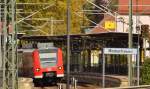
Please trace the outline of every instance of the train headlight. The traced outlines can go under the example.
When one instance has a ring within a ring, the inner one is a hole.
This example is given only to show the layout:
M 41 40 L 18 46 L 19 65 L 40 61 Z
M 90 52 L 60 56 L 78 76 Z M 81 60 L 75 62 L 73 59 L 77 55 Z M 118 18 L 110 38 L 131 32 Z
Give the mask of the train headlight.
M 39 72 L 40 70 L 40 68 L 36 68 L 36 71 Z
M 60 66 L 57 68 L 60 70 L 63 68 Z

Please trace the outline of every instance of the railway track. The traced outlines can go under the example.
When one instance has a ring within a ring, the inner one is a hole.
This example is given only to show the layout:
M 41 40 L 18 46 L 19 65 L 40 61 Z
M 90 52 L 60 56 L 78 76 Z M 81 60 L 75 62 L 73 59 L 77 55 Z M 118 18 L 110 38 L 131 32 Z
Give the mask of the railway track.
M 58 89 L 58 87 L 53 87 L 55 86 L 51 87 L 35 87 L 32 89 Z
M 91 84 L 95 83 L 93 84 L 98 83 L 101 81 L 102 77 L 100 73 L 90 73 L 86 72 L 88 73 L 84 72 L 78 72 L 80 73 L 76 72 L 72 72 L 71 71 L 70 76 L 75 78 L 79 81 L 77 82 L 88 83 L 93 83 Z
M 91 73 L 81 72 L 78 73 L 76 72 L 77 73 L 73 72 L 69 74 L 71 75 L 69 76 L 76 78 L 77 79 L 79 83 L 84 83 L 100 86 L 102 86 L 102 75 L 99 73 L 93 73 L 89 72 Z M 114 77 L 110 76 L 106 76 L 106 80 L 105 85 L 108 85 L 105 87 L 119 87 L 121 84 L 121 82 L 119 78 Z
M 70 73 L 72 79 L 73 76 L 76 80 L 77 79 L 78 82 L 77 83 L 78 89 L 85 89 L 86 86 L 86 89 L 93 89 L 100 88 L 101 84 L 101 74 L 99 73 L 84 73 L 86 72 L 82 73 L 72 73 L 74 72 Z M 34 87 L 34 85 L 32 81 L 32 78 L 19 78 L 19 89 L 58 89 L 58 85 L 60 84 L 47 86 L 39 87 Z M 63 89 L 67 89 L 65 88 L 66 86 L 65 82 L 66 82 L 65 80 L 62 85 Z M 116 86 L 112 85 L 114 84 L 110 85 L 109 81 L 106 85 L 109 85 L 109 87 L 111 86 L 115 87 L 120 85 L 114 85 Z
M 76 89 L 94 89 L 98 89 L 100 87 L 88 84 L 83 84 L 85 85 L 78 85 Z M 58 88 L 58 86 L 55 86 L 51 87 L 53 86 L 49 87 L 35 87 L 32 89 L 66 89 L 66 84 L 65 84 L 61 87 L 63 88 Z M 76 88 L 74 88 L 70 86 L 71 88 L 69 89 L 74 89 Z

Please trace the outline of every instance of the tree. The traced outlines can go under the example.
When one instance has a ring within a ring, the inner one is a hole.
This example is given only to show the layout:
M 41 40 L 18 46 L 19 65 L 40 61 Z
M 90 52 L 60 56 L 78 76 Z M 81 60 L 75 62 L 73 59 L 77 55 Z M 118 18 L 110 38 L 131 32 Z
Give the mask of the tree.
M 118 7 L 115 5 L 118 5 L 118 0 L 111 0 L 111 1 L 108 6 L 109 9 L 113 11 L 117 11 Z
M 21 2 L 26 3 L 30 2 L 31 4 L 31 2 L 38 3 L 50 3 L 52 6 L 44 10 L 43 10 L 40 9 L 46 7 L 43 5 L 23 5 L 18 8 L 22 8 L 24 11 L 25 12 L 32 12 L 36 11 L 41 10 L 39 13 L 37 13 L 31 17 L 31 19 L 36 18 L 49 18 L 53 17 L 54 20 L 64 20 L 63 22 L 57 23 L 54 22 L 53 28 L 54 30 L 54 35 L 62 35 L 66 34 L 66 7 L 67 9 L 66 4 L 66 0 L 47 0 L 49 1 L 45 0 L 17 0 L 17 2 Z M 71 13 L 72 11 L 71 16 L 71 34 L 80 34 L 81 32 L 81 28 L 80 30 L 81 26 L 80 28 L 82 21 L 82 16 L 80 17 L 77 16 L 73 13 L 81 10 L 82 10 L 82 7 L 85 1 L 86 0 L 71 0 Z M 48 23 L 41 28 L 39 28 L 39 31 L 35 31 L 33 32 L 29 30 L 36 30 L 32 27 L 30 27 L 24 26 L 26 27 L 21 27 L 21 25 L 27 25 L 23 23 L 20 23 L 19 25 L 20 29 L 23 29 L 23 31 L 27 30 L 27 33 L 30 35 L 49 35 L 51 30 L 51 21 L 49 21 Z M 33 20 L 27 21 L 29 20 L 25 20 L 25 22 L 37 27 L 38 25 L 38 27 L 44 24 L 45 23 L 47 22 L 45 21 L 41 21 Z M 23 13 L 25 14 L 20 14 L 24 17 L 28 16 L 30 14 Z
M 145 24 L 143 25 L 141 25 L 141 33 L 142 37 L 149 41 L 150 43 L 150 32 L 149 25 Z
M 149 85 L 150 83 L 150 58 L 146 58 L 144 61 L 144 63 L 142 67 L 141 76 L 141 84 L 144 84 Z

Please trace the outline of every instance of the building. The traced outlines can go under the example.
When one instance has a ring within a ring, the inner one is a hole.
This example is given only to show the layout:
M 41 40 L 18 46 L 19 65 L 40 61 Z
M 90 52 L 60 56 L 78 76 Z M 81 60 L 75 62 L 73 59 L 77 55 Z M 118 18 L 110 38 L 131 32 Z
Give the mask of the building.
M 149 25 L 150 27 L 150 15 L 149 17 L 150 13 L 150 0 L 133 0 L 133 33 L 138 34 L 140 34 L 141 31 L 138 31 L 137 26 L 141 27 L 139 26 L 143 25 Z M 118 10 L 117 21 L 118 19 L 117 24 L 117 31 L 122 32 L 128 32 L 129 22 L 129 7 L 128 9 L 129 5 L 129 0 L 119 0 L 118 3 Z M 143 42 L 144 40 L 143 44 L 143 48 L 147 48 L 146 49 L 150 48 L 150 43 L 149 41 L 144 39 Z M 146 56 L 150 57 L 150 50 L 146 50 L 145 52 L 145 56 Z
M 113 32 L 119 32 L 128 33 L 129 27 L 129 0 L 118 0 L 118 8 L 113 17 L 109 12 L 104 14 L 104 18 L 96 27 L 95 26 L 91 32 L 92 33 L 96 33 Z M 141 25 L 149 25 L 150 27 L 150 0 L 133 0 L 133 34 L 141 34 L 141 33 L 140 29 L 137 29 L 137 27 L 141 27 Z M 143 48 L 148 49 L 150 48 L 150 42 L 147 40 L 143 40 Z M 148 50 L 145 51 L 145 56 L 146 56 L 150 57 L 150 51 Z

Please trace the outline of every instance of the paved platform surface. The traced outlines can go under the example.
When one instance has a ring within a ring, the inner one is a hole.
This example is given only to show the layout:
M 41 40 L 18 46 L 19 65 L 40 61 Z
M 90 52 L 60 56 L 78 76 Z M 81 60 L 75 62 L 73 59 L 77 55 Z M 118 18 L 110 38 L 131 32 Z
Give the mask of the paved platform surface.
M 42 87 L 34 87 L 34 85 L 31 78 L 19 78 L 19 89 L 59 89 L 58 86 L 60 84 L 55 85 L 51 85 Z M 77 86 L 77 89 L 97 89 L 100 87 L 96 85 L 85 84 L 81 84 Z M 62 89 L 66 89 L 66 84 L 65 83 L 61 83 L 62 85 Z M 70 88 L 73 89 L 75 88 Z

